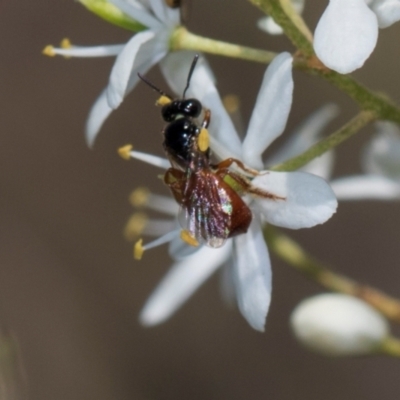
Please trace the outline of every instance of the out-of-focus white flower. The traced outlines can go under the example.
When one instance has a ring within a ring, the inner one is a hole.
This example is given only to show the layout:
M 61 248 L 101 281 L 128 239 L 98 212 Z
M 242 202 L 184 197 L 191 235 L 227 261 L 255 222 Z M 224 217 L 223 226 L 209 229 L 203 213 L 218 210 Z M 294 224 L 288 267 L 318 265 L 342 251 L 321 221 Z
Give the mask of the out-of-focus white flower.
M 50 55 L 62 55 L 66 57 L 97 57 L 116 56 L 116 60 L 112 69 L 107 87 L 100 95 L 91 109 L 86 126 L 86 139 L 89 145 L 93 145 L 95 139 L 101 127 L 111 112 L 119 106 L 125 97 L 136 85 L 139 79 L 137 73 L 145 73 L 153 66 L 168 55 L 170 38 L 173 31 L 180 23 L 179 9 L 173 9 L 167 6 L 165 0 L 107 0 L 134 21 L 138 21 L 147 28 L 135 34 L 126 44 L 116 45 L 104 45 L 92 47 L 86 47 L 66 45 L 62 48 L 46 47 L 45 54 Z
M 294 310 L 290 319 L 292 329 L 297 339 L 305 346 L 324 355 L 334 356 L 361 355 L 371 353 L 378 349 L 389 334 L 389 327 L 385 318 L 373 308 L 364 302 L 351 296 L 340 294 L 321 294 L 302 301 Z
M 400 130 L 396 124 L 388 122 L 376 122 L 377 131 L 365 148 L 362 155 L 362 164 L 363 174 L 345 176 L 331 180 L 334 164 L 334 152 L 330 151 L 315 159 L 299 169 L 322 177 L 329 182 L 338 200 L 400 200 Z M 267 160 L 266 165 L 274 165 L 283 162 L 304 152 L 319 140 L 323 127 L 337 115 L 337 107 L 333 104 L 327 104 L 311 115 L 285 143 L 283 147 Z
M 369 199 L 380 200 L 400 200 L 400 131 L 397 125 L 389 122 L 377 122 L 378 130 L 364 150 L 362 160 L 362 167 L 365 174 L 344 177 L 335 179 L 331 183 L 332 188 L 335 192 L 338 198 L 342 200 L 365 200 Z
M 385 28 L 400 20 L 400 0 L 330 0 L 329 4 L 320 19 L 315 31 L 314 48 L 317 55 L 326 66 L 340 73 L 347 74 L 361 67 L 374 49 L 378 38 L 378 28 Z
M 271 166 L 279 164 L 299 155 L 307 150 L 314 145 L 321 139 L 321 135 L 325 127 L 338 115 L 339 109 L 337 105 L 331 103 L 323 106 L 314 112 L 291 134 L 282 147 L 266 160 L 266 166 Z M 334 165 L 334 151 L 328 151 L 313 160 L 298 170 L 310 173 L 321 177 L 328 181 L 330 180 Z
M 279 35 L 283 33 L 283 31 L 281 27 L 276 23 L 272 17 L 268 16 L 267 16 L 258 20 L 257 25 L 260 29 L 272 35 Z M 294 10 L 300 15 L 303 11 L 305 3 L 305 0 L 291 0 Z
M 336 211 L 337 202 L 333 193 L 329 186 L 322 178 L 303 172 L 282 172 L 262 171 L 252 181 L 251 185 L 285 199 L 277 200 L 246 196 L 253 215 L 253 219 L 248 232 L 228 240 L 225 245 L 217 249 L 212 249 L 204 246 L 175 264 L 147 302 L 141 314 L 142 324 L 153 325 L 166 320 L 218 267 L 226 263 L 230 264 L 226 276 L 234 284 L 236 298 L 240 311 L 254 329 L 263 331 L 271 296 L 271 268 L 269 256 L 261 228 L 264 222 L 292 229 L 311 227 L 324 222 Z M 209 127 L 211 148 L 220 159 L 232 157 L 241 160 L 252 168 L 263 169 L 262 154 L 269 144 L 282 133 L 285 127 L 291 106 L 293 89 L 292 68 L 292 57 L 287 53 L 283 53 L 274 59 L 265 74 L 245 139 L 241 141 L 222 103 L 209 71 L 204 63 L 199 62 L 193 74 L 187 96 L 199 99 L 212 113 L 211 122 Z M 175 53 L 161 63 L 167 80 L 176 93 L 182 93 L 186 76 L 192 60 L 187 53 Z M 157 166 L 162 167 L 169 162 L 145 154 L 131 151 L 129 156 L 153 163 Z

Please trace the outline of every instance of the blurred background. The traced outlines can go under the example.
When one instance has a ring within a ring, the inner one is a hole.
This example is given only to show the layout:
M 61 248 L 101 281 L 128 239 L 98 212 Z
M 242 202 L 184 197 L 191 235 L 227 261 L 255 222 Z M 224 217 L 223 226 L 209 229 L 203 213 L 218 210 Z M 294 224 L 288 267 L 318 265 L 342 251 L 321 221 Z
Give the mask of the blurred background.
M 264 335 L 252 330 L 237 310 L 228 309 L 220 297 L 218 277 L 214 276 L 168 322 L 153 328 L 143 328 L 137 320 L 140 309 L 171 263 L 165 247 L 147 253 L 141 262 L 133 261 L 131 244 L 122 239 L 123 227 L 132 210 L 127 198 L 132 189 L 145 183 L 155 192 L 168 193 L 156 176 L 160 171 L 136 161 L 126 163 L 117 156 L 115 149 L 131 141 L 137 149 L 162 155 L 160 132 L 163 124 L 154 105 L 154 93 L 141 84 L 107 121 L 92 151 L 86 146 L 83 133 L 86 116 L 93 102 L 106 84 L 114 59 L 51 59 L 41 54 L 43 47 L 69 37 L 73 44 L 86 45 L 124 43 L 132 36 L 129 32 L 103 22 L 72 0 L 1 0 L 0 5 L 0 254 L 0 326 L 7 338 L 13 338 L 19 351 L 19 365 L 6 385 L 8 389 L 0 400 L 29 398 L 33 400 L 178 399 L 340 399 L 386 400 L 398 398 L 400 361 L 384 357 L 329 359 L 306 351 L 294 341 L 288 326 L 289 313 L 301 299 L 323 290 L 272 256 L 274 279 L 272 304 Z M 400 296 L 399 239 L 400 214 L 398 203 L 361 202 L 340 204 L 338 214 L 327 223 L 314 229 L 288 233 L 317 257 L 347 275 L 380 288 L 393 295 Z M 285 37 L 271 37 L 255 28 L 261 13 L 246 1 L 190 0 L 187 26 L 195 33 L 272 51 L 294 50 Z M 399 24 L 380 32 L 377 50 L 355 77 L 370 87 L 387 93 L 400 103 L 400 61 L 398 43 L 400 28 Z M 340 105 L 341 115 L 328 127 L 327 134 L 348 120 L 358 110 L 350 100 L 328 84 L 295 71 L 295 99 L 286 132 L 291 131 L 318 106 L 332 101 Z M 207 56 L 218 79 L 218 87 L 223 95 L 234 93 L 240 96 L 245 122 L 249 119 L 265 66 L 243 61 Z M 371 126 L 346 143 L 337 153 L 335 176 L 359 172 L 359 150 L 374 130 Z M 307 1 L 305 19 L 313 30 L 328 1 Z M 165 86 L 157 67 L 148 74 L 151 80 Z

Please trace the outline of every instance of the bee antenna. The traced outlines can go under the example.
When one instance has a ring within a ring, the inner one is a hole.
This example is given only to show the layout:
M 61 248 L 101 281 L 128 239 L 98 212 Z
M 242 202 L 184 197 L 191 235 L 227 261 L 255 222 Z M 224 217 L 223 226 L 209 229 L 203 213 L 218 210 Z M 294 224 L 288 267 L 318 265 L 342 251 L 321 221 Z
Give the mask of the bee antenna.
M 189 72 L 187 80 L 186 86 L 183 92 L 183 100 L 185 97 L 186 91 L 187 91 L 190 85 L 190 81 L 192 77 L 195 67 L 199 58 L 199 56 L 200 55 L 196 54 L 192 62 Z
M 157 87 L 150 81 L 142 75 L 139 73 L 138 72 L 138 77 L 145 83 L 149 86 L 154 90 L 160 94 L 160 95 L 168 97 L 170 99 L 172 99 L 172 97 L 168 95 L 160 89 Z

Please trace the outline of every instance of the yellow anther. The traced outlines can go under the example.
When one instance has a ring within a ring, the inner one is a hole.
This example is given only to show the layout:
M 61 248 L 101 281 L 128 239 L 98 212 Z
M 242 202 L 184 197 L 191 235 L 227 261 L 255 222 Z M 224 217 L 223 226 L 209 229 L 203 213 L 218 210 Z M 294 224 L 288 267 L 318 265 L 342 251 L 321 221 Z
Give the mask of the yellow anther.
M 65 38 L 61 41 L 60 46 L 63 49 L 68 49 L 72 48 L 72 45 L 69 39 L 67 38 Z M 63 55 L 64 58 L 67 59 L 71 58 L 71 56 L 67 55 Z
M 195 247 L 199 246 L 199 243 L 196 238 L 191 235 L 189 231 L 185 230 L 182 230 L 180 233 L 180 237 L 182 241 L 183 241 L 189 245 Z
M 240 102 L 239 97 L 233 94 L 229 95 L 226 95 L 223 99 L 223 104 L 225 108 L 229 114 L 232 114 L 238 111 L 240 104 Z
M 42 50 L 42 54 L 43 54 L 50 57 L 54 57 L 56 54 L 54 50 L 54 47 L 52 45 L 48 45 Z
M 168 97 L 164 95 L 163 95 L 156 101 L 156 105 L 159 106 L 163 106 L 168 104 L 171 103 L 172 100 Z
M 199 135 L 197 139 L 198 146 L 200 150 L 200 151 L 204 152 L 208 150 L 209 146 L 209 136 L 208 131 L 206 128 L 202 128 Z
M 129 144 L 124 146 L 118 149 L 118 153 L 120 157 L 126 160 L 129 160 L 131 156 L 130 155 L 131 150 L 132 152 L 133 146 Z
M 141 260 L 144 252 L 144 248 L 142 244 L 143 242 L 143 240 L 141 239 L 137 241 L 134 246 L 133 253 L 134 259 L 139 260 Z
M 68 49 L 72 48 L 72 45 L 69 39 L 67 38 L 65 38 L 61 41 L 60 46 L 60 47 L 64 49 Z
M 132 241 L 142 234 L 143 231 L 147 224 L 148 220 L 146 214 L 142 213 L 134 213 L 129 219 L 124 229 L 124 236 L 128 241 Z
M 132 191 L 129 197 L 129 201 L 132 206 L 135 207 L 140 207 L 144 205 L 148 202 L 148 197 L 149 199 L 150 192 L 147 188 L 143 187 L 139 187 Z

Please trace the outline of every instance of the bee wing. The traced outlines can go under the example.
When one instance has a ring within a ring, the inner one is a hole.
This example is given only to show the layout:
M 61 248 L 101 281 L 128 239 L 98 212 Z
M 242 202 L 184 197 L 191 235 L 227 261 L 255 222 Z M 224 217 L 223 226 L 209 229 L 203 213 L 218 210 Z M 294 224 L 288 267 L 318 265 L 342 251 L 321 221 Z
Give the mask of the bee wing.
M 230 236 L 232 223 L 232 202 L 229 190 L 227 190 L 227 186 L 220 178 L 210 171 L 205 170 L 189 175 L 186 180 L 181 203 L 185 216 L 182 226 L 186 229 L 200 242 L 205 241 L 210 247 L 219 247 L 223 245 L 226 239 Z

